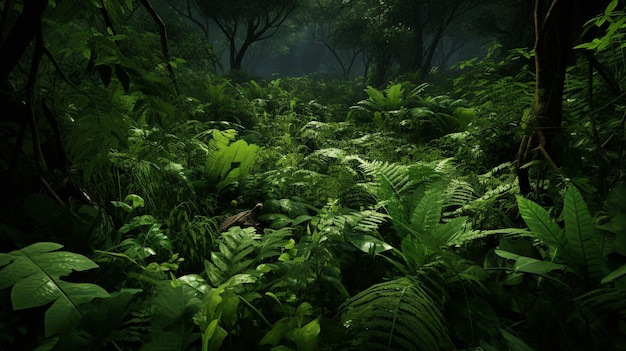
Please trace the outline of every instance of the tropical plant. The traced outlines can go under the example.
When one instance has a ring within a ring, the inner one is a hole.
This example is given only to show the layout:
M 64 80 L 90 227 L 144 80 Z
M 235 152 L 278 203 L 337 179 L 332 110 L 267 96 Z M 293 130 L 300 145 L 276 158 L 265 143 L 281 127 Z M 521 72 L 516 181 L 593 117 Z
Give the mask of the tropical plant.
M 445 317 L 442 312 L 441 307 L 433 297 L 429 287 L 425 287 L 419 279 L 404 277 L 373 285 L 345 302 L 340 311 L 342 324 L 347 328 L 347 337 L 341 348 L 347 350 L 437 350 L 448 349 L 453 345 L 446 327 Z
M 531 231 L 531 235 L 545 243 L 548 247 L 546 254 L 550 261 L 565 262 L 571 270 L 585 286 L 592 286 L 598 283 L 608 273 L 606 263 L 601 252 L 601 247 L 594 233 L 595 226 L 590 213 L 584 200 L 579 191 L 573 186 L 568 186 L 564 196 L 563 218 L 565 225 L 564 230 L 552 219 L 547 211 L 535 203 L 522 197 L 518 197 L 518 204 L 521 215 Z
M 389 85 L 385 90 L 381 91 L 370 86 L 365 90 L 370 98 L 358 102 L 356 106 L 353 106 L 348 118 L 357 123 L 371 123 L 379 130 L 391 130 L 403 136 L 411 142 L 427 142 L 449 133 L 460 131 L 467 126 L 473 117 L 472 109 L 465 109 L 465 102 L 461 100 L 454 100 L 444 95 L 432 97 L 423 96 L 428 87 L 426 83 L 414 87 L 409 93 L 405 95 L 405 85 L 401 83 Z
M 82 306 L 97 298 L 107 298 L 111 295 L 98 285 L 87 283 L 76 283 L 60 279 L 75 271 L 79 272 L 91 269 L 98 268 L 97 264 L 82 255 L 64 251 L 56 251 L 64 246 L 56 243 L 40 242 L 12 252 L 0 254 L 0 266 L 4 266 L 0 272 L 1 289 L 11 288 L 11 302 L 14 310 L 19 310 L 33 308 L 51 304 L 47 309 L 45 315 L 45 337 L 52 337 L 67 332 L 78 325 L 83 317 Z
M 581 194 L 574 185 L 569 185 L 564 194 L 562 214 L 556 218 L 562 219 L 564 226 L 559 225 L 554 215 L 534 202 L 518 196 L 519 211 L 530 231 L 510 230 L 499 230 L 510 235 L 500 238 L 498 246 L 491 257 L 487 256 L 488 270 L 502 286 L 508 286 L 508 296 L 498 293 L 494 295 L 498 305 L 520 314 L 522 318 L 528 318 L 529 326 L 519 328 L 518 333 L 526 333 L 543 328 L 545 333 L 559 333 L 563 339 L 574 340 L 564 346 L 583 345 L 587 348 L 598 348 L 602 342 L 604 314 L 613 312 L 608 309 L 601 311 L 596 304 L 603 298 L 612 299 L 620 292 L 609 287 L 600 287 L 600 283 L 608 283 L 620 275 L 617 271 L 609 275 L 609 265 L 604 247 L 611 247 L 610 239 L 598 235 L 594 221 Z M 543 322 L 546 316 L 568 315 L 556 328 Z M 526 340 L 536 344 L 541 338 L 528 335 Z M 538 292 L 530 293 L 532 288 L 538 288 Z M 540 293 L 543 291 L 555 291 L 551 294 Z M 623 342 L 617 339 L 614 346 Z

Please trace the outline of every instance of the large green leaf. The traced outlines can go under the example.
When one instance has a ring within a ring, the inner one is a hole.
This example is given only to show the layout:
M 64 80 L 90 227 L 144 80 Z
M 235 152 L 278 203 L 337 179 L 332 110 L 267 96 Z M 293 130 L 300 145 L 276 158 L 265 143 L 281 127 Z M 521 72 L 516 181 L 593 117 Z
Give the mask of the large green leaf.
M 347 329 L 347 335 L 343 349 L 354 350 L 364 348 L 372 350 L 444 350 L 451 349 L 451 341 L 445 323 L 446 322 L 440 307 L 427 292 L 427 288 L 424 283 L 416 279 L 404 278 L 400 278 L 373 285 L 345 302 L 342 306 L 339 313 L 342 323 Z
M 594 237 L 594 225 L 591 214 L 580 192 L 573 186 L 569 186 L 564 196 L 564 202 L 563 215 L 565 223 L 565 233 L 569 247 L 576 264 L 582 272 L 586 280 L 595 282 L 600 281 L 604 275 L 604 265 L 600 248 Z
M 535 237 L 543 241 L 550 246 L 557 250 L 556 254 L 564 258 L 569 262 L 573 262 L 571 254 L 569 249 L 567 237 L 563 231 L 551 217 L 547 211 L 539 205 L 521 196 L 517 196 L 517 200 L 520 213 L 525 222 Z
M 443 203 L 443 199 L 440 191 L 434 190 L 428 192 L 422 197 L 417 205 L 414 209 L 411 215 L 410 222 L 411 228 L 416 230 L 420 234 L 431 234 L 434 229 L 440 222 Z
M 202 290 L 207 290 L 206 283 L 197 277 L 186 277 L 173 284 L 169 282 L 163 282 L 155 288 L 155 294 L 147 301 L 153 309 L 151 320 L 149 339 L 141 346 L 140 351 L 190 350 L 197 344 L 200 334 L 193 322 L 193 316 L 200 311 L 202 303 L 200 299 Z
M 11 293 L 12 306 L 16 310 L 38 307 L 52 303 L 45 315 L 45 333 L 47 337 L 61 333 L 74 327 L 81 319 L 83 315 L 79 308 L 81 304 L 89 302 L 95 298 L 104 298 L 109 297 L 108 293 L 98 285 L 86 283 L 73 283 L 64 281 L 59 278 L 69 275 L 73 271 L 83 271 L 99 267 L 96 263 L 79 254 L 62 251 L 54 251 L 64 247 L 60 244 L 48 242 L 40 242 L 12 252 L 0 254 L 0 265 L 6 266 L 0 271 L 0 290 L 13 286 Z
M 506 259 L 514 260 L 516 262 L 512 268 L 514 272 L 530 273 L 531 274 L 544 275 L 551 272 L 555 270 L 565 270 L 567 266 L 546 261 L 539 260 L 534 258 L 523 256 L 506 251 L 502 250 L 494 250 L 495 254 Z

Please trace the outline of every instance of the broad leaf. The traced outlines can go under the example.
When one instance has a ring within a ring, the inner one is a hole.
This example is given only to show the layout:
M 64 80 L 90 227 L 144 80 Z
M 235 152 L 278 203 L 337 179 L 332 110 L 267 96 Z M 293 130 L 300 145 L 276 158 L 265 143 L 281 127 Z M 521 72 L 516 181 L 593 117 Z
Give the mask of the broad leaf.
M 377 254 L 393 249 L 393 247 L 387 243 L 370 235 L 355 235 L 350 238 L 350 243 L 363 252 L 368 253 L 372 253 Z
M 52 303 L 45 315 L 45 333 L 46 337 L 55 335 L 73 328 L 82 318 L 82 313 L 79 308 L 81 304 L 89 302 L 95 298 L 104 298 L 109 297 L 108 293 L 98 285 L 86 283 L 75 283 L 63 281 L 61 277 L 69 275 L 73 271 L 83 271 L 99 267 L 96 263 L 79 254 L 62 251 L 52 252 L 64 247 L 58 243 L 40 242 L 6 254 L 0 254 L 0 263 L 6 266 L 0 271 L 0 290 L 12 286 L 11 294 L 12 306 L 16 310 L 38 307 Z
M 529 273 L 531 274 L 544 275 L 555 270 L 565 270 L 567 266 L 546 261 L 536 259 L 529 257 L 518 255 L 507 251 L 501 250 L 493 250 L 497 255 L 506 259 L 510 259 L 516 261 L 512 269 L 516 272 Z
M 558 225 L 550 216 L 547 211 L 537 204 L 521 196 L 517 196 L 517 200 L 520 213 L 525 222 L 535 237 L 543 241 L 557 250 L 557 255 L 565 258 L 568 262 L 572 262 L 572 258 L 569 249 L 567 238 L 562 230 Z
M 604 265 L 600 248 L 594 238 L 594 224 L 589 210 L 580 192 L 573 186 L 569 186 L 564 197 L 564 202 L 563 215 L 565 223 L 565 233 L 569 247 L 576 264 L 582 272 L 587 281 L 591 281 L 598 282 L 604 275 Z

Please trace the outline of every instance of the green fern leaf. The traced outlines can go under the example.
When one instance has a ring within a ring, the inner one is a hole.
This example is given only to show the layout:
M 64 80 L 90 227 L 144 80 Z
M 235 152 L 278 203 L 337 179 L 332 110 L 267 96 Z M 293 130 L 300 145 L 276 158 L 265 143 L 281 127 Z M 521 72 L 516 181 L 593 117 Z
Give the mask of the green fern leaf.
M 441 213 L 443 204 L 443 200 L 440 191 L 429 191 L 422 197 L 417 205 L 414 209 L 410 219 L 410 225 L 412 229 L 422 234 L 429 233 L 433 228 L 439 224 L 441 217 Z
M 208 181 L 217 185 L 218 191 L 248 173 L 258 152 L 259 148 L 257 145 L 247 143 L 243 140 L 239 140 L 232 142 L 236 135 L 235 131 L 219 131 L 215 130 L 213 134 L 208 146 L 205 172 Z
M 472 187 L 468 182 L 454 179 L 450 181 L 450 183 L 445 191 L 446 199 L 445 206 L 457 206 L 462 207 L 475 200 L 476 200 L 476 196 Z
M 401 83 L 389 86 L 385 91 L 387 108 L 391 110 L 396 110 L 402 107 L 403 101 L 404 90 Z
M 73 271 L 83 271 L 99 267 L 96 263 L 79 254 L 62 251 L 54 251 L 64 247 L 60 244 L 48 242 L 40 242 L 6 254 L 0 254 L 0 266 L 5 266 L 0 272 L 0 290 L 13 286 L 11 293 L 12 306 L 16 310 L 38 307 L 52 303 L 45 313 L 45 337 L 56 335 L 72 328 L 82 319 L 83 314 L 79 307 L 95 298 L 104 298 L 109 297 L 108 293 L 98 285 L 86 283 L 73 283 L 64 281 L 59 278 L 69 274 Z
M 239 273 L 242 273 L 251 267 L 255 260 L 247 258 L 260 244 L 260 235 L 256 234 L 254 228 L 248 228 L 242 229 L 238 227 L 231 227 L 228 232 L 222 233 L 222 239 L 219 243 L 219 252 L 211 252 L 211 261 L 206 261 L 205 266 L 206 272 L 211 282 L 215 286 L 221 285 L 231 277 Z
M 428 294 L 419 281 L 407 278 L 401 278 L 374 285 L 348 300 L 342 307 L 340 312 L 343 325 L 348 327 L 349 338 L 347 349 L 400 350 L 441 350 L 451 347 L 451 342 L 445 326 L 445 320 L 440 308 Z
M 377 110 L 384 110 L 386 106 L 385 101 L 385 97 L 383 92 L 373 87 L 369 86 L 364 90 L 370 99 L 359 102 L 359 105 L 363 105 L 370 108 Z
M 573 186 L 569 186 L 564 196 L 564 202 L 563 215 L 565 223 L 565 233 L 569 247 L 576 264 L 582 271 L 585 278 L 588 282 L 597 282 L 601 280 L 605 273 L 605 268 L 601 253 L 600 247 L 594 239 L 594 224 L 589 210 L 580 192 Z
M 463 237 L 466 232 L 470 231 L 470 226 L 467 221 L 467 217 L 457 217 L 450 220 L 446 223 L 433 228 L 431 235 L 436 238 L 441 245 L 451 245 L 459 239 L 457 238 Z
M 550 216 L 548 212 L 539 205 L 521 196 L 517 196 L 517 200 L 520 213 L 525 222 L 535 237 L 543 241 L 557 250 L 556 254 L 564 258 L 569 262 L 574 262 L 569 249 L 568 240 L 563 231 L 558 225 Z

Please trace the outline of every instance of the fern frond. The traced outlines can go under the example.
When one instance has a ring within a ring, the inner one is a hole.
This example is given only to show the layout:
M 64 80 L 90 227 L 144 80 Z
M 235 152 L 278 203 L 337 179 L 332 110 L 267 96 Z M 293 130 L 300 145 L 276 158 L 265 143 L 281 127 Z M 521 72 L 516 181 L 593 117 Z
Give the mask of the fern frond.
M 339 203 L 345 208 L 359 209 L 361 207 L 367 208 L 376 204 L 376 199 L 373 194 L 362 184 L 356 184 L 345 189 L 339 196 Z
M 217 184 L 218 191 L 229 183 L 248 173 L 259 149 L 257 145 L 247 143 L 243 140 L 231 141 L 234 139 L 235 131 L 223 131 L 213 130 L 213 139 L 209 142 L 209 146 L 206 153 L 207 157 L 205 167 L 206 176 L 209 183 Z
M 369 233 L 376 231 L 382 222 L 383 223 L 388 217 L 386 214 L 371 210 L 364 210 L 362 211 L 353 211 L 345 215 L 341 216 L 341 220 L 350 226 L 353 230 L 362 232 Z
M 441 218 L 441 214 L 443 203 L 443 197 L 440 191 L 429 191 L 420 198 L 411 215 L 409 224 L 411 228 L 419 234 L 429 233 L 431 229 L 432 229 L 439 224 Z
M 445 191 L 446 201 L 444 205 L 446 207 L 462 207 L 473 201 L 477 198 L 474 192 L 473 188 L 468 182 L 461 180 L 456 179 L 452 179 L 448 184 L 448 186 Z
M 440 350 L 451 347 L 451 341 L 445 326 L 445 320 L 439 305 L 433 300 L 425 290 L 420 281 L 408 278 L 399 278 L 394 280 L 374 285 L 348 300 L 342 307 L 340 313 L 342 322 L 348 329 L 349 339 L 347 348 L 351 349 L 382 350 Z
M 255 228 L 251 227 L 247 228 L 231 227 L 228 231 L 223 233 L 218 245 L 219 251 L 215 251 L 211 253 L 211 261 L 205 260 L 205 271 L 211 283 L 215 286 L 220 286 L 236 275 L 245 273 L 254 276 L 261 274 L 254 269 L 264 259 L 275 256 L 280 255 L 280 249 L 285 247 L 288 242 L 287 237 L 291 235 L 291 228 L 282 228 L 278 230 L 266 229 L 264 235 L 260 235 L 256 233 Z
M 285 247 L 289 241 L 288 237 L 292 235 L 292 228 L 288 227 L 284 227 L 277 230 L 270 229 L 266 229 L 262 238 L 261 243 L 257 257 L 257 260 L 263 260 L 263 259 L 280 255 L 281 249 Z
M 211 283 L 215 286 L 219 286 L 235 275 L 243 272 L 251 268 L 255 261 L 250 255 L 260 244 L 261 235 L 255 233 L 255 228 L 252 227 L 243 229 L 238 227 L 232 227 L 226 232 L 222 233 L 221 242 L 218 243 L 219 252 L 211 252 L 211 261 L 205 261 L 205 271 Z
M 394 163 L 379 161 L 371 161 L 373 162 L 362 161 L 361 166 L 365 173 L 375 178 L 379 178 L 385 181 L 389 186 L 395 197 L 399 197 L 403 192 L 410 188 L 413 184 L 408 173 L 406 166 Z

